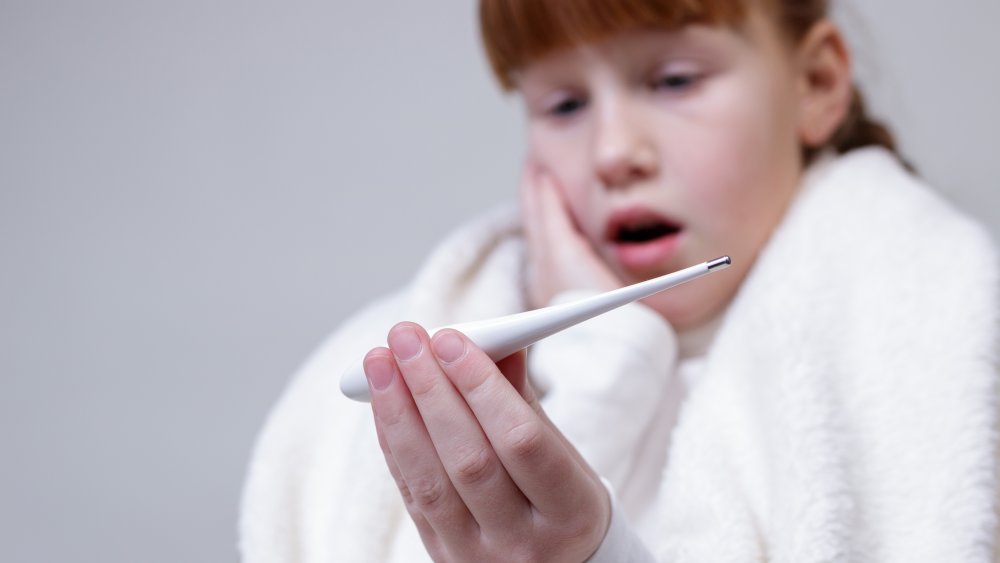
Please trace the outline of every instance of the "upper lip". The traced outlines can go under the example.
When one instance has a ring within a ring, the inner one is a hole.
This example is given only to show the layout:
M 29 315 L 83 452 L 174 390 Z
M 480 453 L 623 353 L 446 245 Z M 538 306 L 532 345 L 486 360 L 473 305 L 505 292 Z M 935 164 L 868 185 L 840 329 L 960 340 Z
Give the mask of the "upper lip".
M 682 229 L 682 225 L 679 221 L 646 207 L 638 206 L 631 206 L 613 211 L 606 222 L 605 239 L 613 243 L 618 243 L 622 241 L 622 235 L 630 230 L 646 227 L 665 227 L 670 232 L 675 232 Z

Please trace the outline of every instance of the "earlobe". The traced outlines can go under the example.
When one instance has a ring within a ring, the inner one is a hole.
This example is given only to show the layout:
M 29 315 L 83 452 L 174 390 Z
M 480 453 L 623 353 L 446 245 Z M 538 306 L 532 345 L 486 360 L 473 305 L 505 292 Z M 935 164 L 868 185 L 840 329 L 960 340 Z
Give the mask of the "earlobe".
M 798 50 L 798 58 L 802 88 L 799 130 L 800 141 L 807 147 L 817 148 L 825 145 L 836 132 L 848 113 L 853 89 L 850 54 L 843 37 L 838 28 L 828 20 L 821 20 L 815 24 L 801 41 Z

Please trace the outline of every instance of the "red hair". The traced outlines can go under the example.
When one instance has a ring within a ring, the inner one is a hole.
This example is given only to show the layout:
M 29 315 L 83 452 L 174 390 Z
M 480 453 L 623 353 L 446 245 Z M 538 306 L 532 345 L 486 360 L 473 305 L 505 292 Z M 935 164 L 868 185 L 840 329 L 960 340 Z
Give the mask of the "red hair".
M 486 53 L 493 71 L 501 86 L 508 91 L 514 89 L 516 71 L 534 60 L 554 51 L 581 43 L 595 41 L 620 32 L 642 28 L 676 29 L 689 24 L 724 25 L 737 26 L 746 18 L 748 0 L 480 0 L 480 26 Z M 841 153 L 864 146 L 882 146 L 896 153 L 895 141 L 886 127 L 868 116 L 862 96 L 855 86 L 849 111 L 841 125 L 826 145 Z M 801 40 L 814 25 L 828 16 L 828 0 L 759 0 L 777 19 L 780 27 L 794 44 Z M 806 149 L 806 159 L 811 159 L 817 149 Z

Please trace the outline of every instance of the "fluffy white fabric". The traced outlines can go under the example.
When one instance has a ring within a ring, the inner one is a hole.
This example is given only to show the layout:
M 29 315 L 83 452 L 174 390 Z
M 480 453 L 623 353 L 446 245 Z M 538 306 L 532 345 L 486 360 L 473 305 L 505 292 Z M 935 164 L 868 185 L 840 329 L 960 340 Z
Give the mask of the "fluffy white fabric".
M 637 532 L 660 561 L 993 561 L 998 531 L 997 348 L 1000 280 L 994 247 L 985 232 L 900 168 L 891 155 L 879 149 L 863 149 L 813 166 L 797 199 L 730 305 L 696 384 L 688 391 L 672 434 L 664 471 Z M 379 452 L 368 406 L 343 399 L 337 388 L 342 369 L 383 340 L 392 323 L 406 319 L 432 326 L 524 310 L 520 278 L 522 249 L 516 215 L 508 209 L 474 221 L 443 242 L 407 289 L 373 304 L 343 325 L 303 368 L 271 414 L 254 452 L 244 493 L 240 526 L 242 555 L 247 562 L 410 561 L 426 559 Z M 654 419 L 657 393 L 673 375 L 677 349 L 671 328 L 644 307 L 635 304 L 602 321 L 539 347 L 532 357 L 531 372 L 548 391 L 546 409 L 614 488 L 626 487 L 646 423 Z M 589 339 L 606 338 L 609 325 L 619 334 L 617 340 L 584 347 L 588 356 L 566 354 Z

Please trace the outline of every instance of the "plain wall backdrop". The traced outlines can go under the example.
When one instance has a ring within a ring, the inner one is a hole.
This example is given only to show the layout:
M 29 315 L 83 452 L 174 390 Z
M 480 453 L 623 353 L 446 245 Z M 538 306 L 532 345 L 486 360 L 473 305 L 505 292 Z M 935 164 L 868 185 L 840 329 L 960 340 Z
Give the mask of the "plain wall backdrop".
M 466 216 L 514 196 L 522 149 L 520 108 L 499 93 L 488 73 L 477 37 L 474 2 L 467 0 L 351 2 L 124 1 L 0 1 L 0 552 L 3 561 L 73 561 L 214 562 L 234 560 L 239 491 L 253 439 L 291 373 L 334 325 L 366 301 L 404 282 L 436 241 Z M 997 151 L 1000 35 L 993 32 L 1000 10 L 996 0 L 854 2 L 839 12 L 858 51 L 859 75 L 877 114 L 889 118 L 907 155 L 941 192 L 1000 233 L 1000 155 Z

